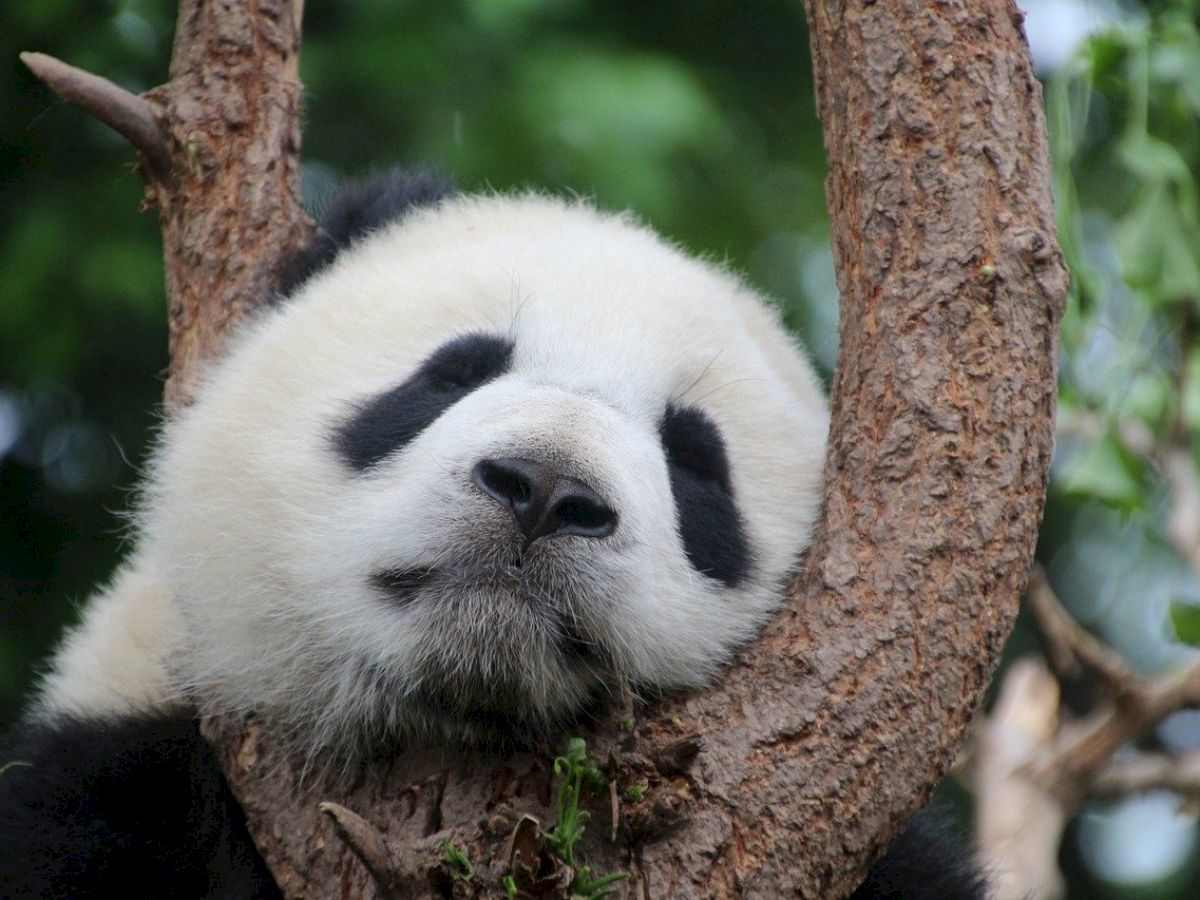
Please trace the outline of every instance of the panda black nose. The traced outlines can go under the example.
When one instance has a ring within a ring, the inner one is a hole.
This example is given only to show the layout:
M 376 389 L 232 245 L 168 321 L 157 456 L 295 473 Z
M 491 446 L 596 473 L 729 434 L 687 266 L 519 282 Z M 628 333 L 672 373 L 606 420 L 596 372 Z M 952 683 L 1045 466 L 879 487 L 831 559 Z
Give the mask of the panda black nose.
M 472 472 L 473 483 L 490 497 L 510 510 L 528 546 L 538 539 L 566 535 L 602 538 L 611 534 L 617 525 L 617 515 L 589 486 L 541 462 L 523 458 L 484 459 L 476 464 Z

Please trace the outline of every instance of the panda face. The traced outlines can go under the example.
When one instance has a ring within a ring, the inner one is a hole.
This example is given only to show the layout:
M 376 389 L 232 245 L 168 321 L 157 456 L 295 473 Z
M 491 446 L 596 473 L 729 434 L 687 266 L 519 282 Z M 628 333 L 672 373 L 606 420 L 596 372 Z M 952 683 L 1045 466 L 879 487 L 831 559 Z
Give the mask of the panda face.
M 192 408 L 168 427 L 146 499 L 142 551 L 164 579 L 183 619 L 184 640 L 175 665 L 175 679 L 210 711 L 253 710 L 310 750 L 417 734 L 474 738 L 541 729 L 626 686 L 645 692 L 699 685 L 709 679 L 771 611 L 816 518 L 827 413 L 810 368 L 758 297 L 721 269 L 691 259 L 626 218 L 600 214 L 585 205 L 528 197 L 458 198 L 412 215 L 353 246 L 280 308 L 252 325 L 205 381 Z

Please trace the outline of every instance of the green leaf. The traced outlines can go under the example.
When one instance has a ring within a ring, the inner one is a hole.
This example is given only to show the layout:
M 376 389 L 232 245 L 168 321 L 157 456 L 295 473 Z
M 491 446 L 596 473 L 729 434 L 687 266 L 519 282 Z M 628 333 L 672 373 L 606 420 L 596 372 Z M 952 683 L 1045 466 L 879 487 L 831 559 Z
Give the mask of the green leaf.
M 1174 146 L 1145 132 L 1135 131 L 1125 135 L 1118 144 L 1118 155 L 1125 167 L 1141 180 L 1151 184 L 1168 180 L 1181 182 L 1190 180 L 1191 176 L 1187 163 L 1182 155 Z
M 1070 465 L 1064 478 L 1064 489 L 1069 493 L 1091 497 L 1121 508 L 1132 509 L 1142 505 L 1144 492 L 1137 461 L 1122 447 L 1116 437 L 1110 434 L 1085 449 Z
M 1124 217 L 1116 228 L 1118 251 L 1126 281 L 1151 301 L 1168 302 L 1200 298 L 1200 235 L 1175 198 L 1180 192 L 1163 183 L 1152 187 L 1142 195 L 1132 212 Z
M 442 861 L 451 871 L 454 881 L 469 881 L 475 876 L 475 869 L 466 852 L 459 848 L 451 840 L 446 840 L 443 845 L 443 854 Z
M 1172 407 L 1171 386 L 1160 372 L 1142 372 L 1133 378 L 1121 407 L 1122 414 L 1128 413 L 1135 416 L 1153 428 L 1163 421 Z M 1200 404 L 1200 395 L 1196 400 Z M 1200 414 L 1200 406 L 1196 410 Z
M 1200 646 L 1200 606 L 1190 603 L 1177 601 L 1170 604 L 1170 619 L 1178 640 L 1190 646 Z

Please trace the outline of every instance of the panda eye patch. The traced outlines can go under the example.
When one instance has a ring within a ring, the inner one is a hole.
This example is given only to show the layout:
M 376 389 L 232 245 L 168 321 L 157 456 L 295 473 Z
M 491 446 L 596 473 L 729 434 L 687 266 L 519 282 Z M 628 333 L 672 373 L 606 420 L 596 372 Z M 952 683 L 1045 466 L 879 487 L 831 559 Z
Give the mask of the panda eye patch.
M 506 372 L 511 362 L 513 343 L 506 338 L 485 334 L 469 334 L 452 339 L 433 352 L 406 381 L 361 404 L 351 417 L 337 426 L 333 441 L 336 451 L 350 468 L 361 472 L 377 464 L 409 443 L 453 405 L 474 390 Z
M 729 465 L 723 438 L 717 425 L 698 408 L 670 406 L 666 409 L 659 431 L 666 458 L 679 531 L 689 561 L 698 572 L 733 588 L 744 578 L 750 567 L 750 557 L 742 523 L 734 498 Z
M 430 356 L 422 367 L 435 387 L 446 391 L 475 389 L 508 369 L 513 345 L 505 339 L 486 335 L 468 335 L 453 340 L 443 345 Z

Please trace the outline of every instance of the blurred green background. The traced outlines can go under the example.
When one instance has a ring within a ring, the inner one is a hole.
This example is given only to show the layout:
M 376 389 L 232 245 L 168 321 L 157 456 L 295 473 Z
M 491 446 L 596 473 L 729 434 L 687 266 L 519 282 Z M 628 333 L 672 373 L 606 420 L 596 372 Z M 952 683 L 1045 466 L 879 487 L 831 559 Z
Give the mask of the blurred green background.
M 697 251 L 727 259 L 776 297 L 827 375 L 836 353 L 836 296 L 823 200 L 824 154 L 814 107 L 807 37 L 799 0 L 308 0 L 301 70 L 307 90 L 305 194 L 317 205 L 341 179 L 399 163 L 438 163 L 467 188 L 532 186 L 591 194 L 606 208 L 633 208 L 655 227 Z M 1178 510 L 1190 476 L 1200 497 L 1196 451 L 1200 420 L 1200 44 L 1196 0 L 1118 4 L 1095 0 L 1027 0 L 1028 29 L 1046 89 L 1062 238 L 1075 281 L 1063 341 L 1060 436 L 1039 556 L 1063 600 L 1080 619 L 1148 673 L 1188 660 L 1200 635 L 1200 551 Z M 0 711 L 0 727 L 14 720 L 48 649 L 121 556 L 121 519 L 158 415 L 167 340 L 156 216 L 139 212 L 141 187 L 123 140 L 52 98 L 16 61 L 19 50 L 40 49 L 139 91 L 166 79 L 175 4 L 164 0 L 39 0 L 0 7 Z M 1172 795 L 1152 794 L 1085 811 L 1069 830 L 1062 857 L 1076 897 L 1200 897 L 1196 812 Z M 1159 726 L 1143 745 L 1168 750 L 1200 748 L 1200 712 L 1180 712 Z M 1006 657 L 1038 651 L 1037 635 L 1022 617 Z M 1068 684 L 1068 701 L 1086 709 L 1094 685 Z

